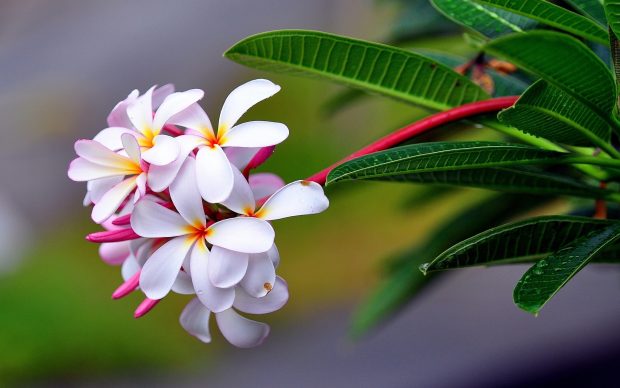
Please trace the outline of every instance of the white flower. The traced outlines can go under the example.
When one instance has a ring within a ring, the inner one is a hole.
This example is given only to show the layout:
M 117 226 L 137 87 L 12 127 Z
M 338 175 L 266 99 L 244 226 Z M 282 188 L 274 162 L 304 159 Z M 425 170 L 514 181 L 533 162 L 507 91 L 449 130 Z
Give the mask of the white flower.
M 217 203 L 226 199 L 232 191 L 234 178 L 231 164 L 223 148 L 230 147 L 257 148 L 272 146 L 285 140 L 289 132 L 287 127 L 281 123 L 261 121 L 253 121 L 235 125 L 242 115 L 255 104 L 273 95 L 279 91 L 280 87 L 267 80 L 259 79 L 245 83 L 233 90 L 224 102 L 220 115 L 217 131 L 215 131 L 206 113 L 195 103 L 171 119 L 171 123 L 185 127 L 189 129 L 186 134 L 195 136 L 201 140 L 196 158 L 198 187 L 202 196 L 207 202 Z

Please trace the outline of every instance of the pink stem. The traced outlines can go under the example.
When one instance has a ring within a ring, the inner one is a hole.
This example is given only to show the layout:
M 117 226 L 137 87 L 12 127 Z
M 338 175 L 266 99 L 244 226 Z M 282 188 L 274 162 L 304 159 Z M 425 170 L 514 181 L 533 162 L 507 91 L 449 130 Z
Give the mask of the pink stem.
M 130 227 L 126 229 L 120 229 L 116 230 L 104 231 L 92 233 L 86 236 L 86 240 L 96 243 L 115 242 L 131 240 L 140 238 L 141 236 L 137 235 Z
M 519 96 L 508 96 L 495 98 L 467 104 L 442 112 L 427 117 L 409 125 L 386 136 L 357 151 L 334 164 L 306 179 L 324 185 L 328 174 L 332 169 L 345 162 L 354 158 L 391 148 L 412 138 L 434 128 L 442 125 L 469 117 L 485 113 L 489 113 L 510 107 L 516 102 Z
M 140 303 L 140 304 L 137 308 L 134 313 L 134 318 L 139 318 L 145 315 L 149 312 L 159 303 L 161 299 L 159 300 L 155 300 L 147 298 Z
M 119 299 L 129 294 L 135 290 L 139 286 L 139 282 L 140 276 L 141 271 L 139 270 L 113 292 L 112 297 L 114 299 Z

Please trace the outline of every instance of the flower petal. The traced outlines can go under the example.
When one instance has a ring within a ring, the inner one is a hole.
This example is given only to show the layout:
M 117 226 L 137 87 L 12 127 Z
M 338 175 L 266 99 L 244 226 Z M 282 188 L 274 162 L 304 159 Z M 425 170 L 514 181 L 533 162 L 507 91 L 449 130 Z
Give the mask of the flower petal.
M 134 127 L 141 133 L 146 136 L 152 135 L 153 112 L 152 101 L 152 96 L 155 86 L 153 86 L 144 94 L 128 105 L 127 110 L 127 114 Z
M 289 131 L 286 125 L 281 123 L 262 121 L 252 121 L 233 126 L 225 136 L 224 146 L 241 147 L 266 147 L 281 143 L 288 137 Z
M 137 203 L 131 216 L 131 227 L 140 236 L 153 238 L 172 237 L 188 234 L 188 225 L 181 215 L 154 202 L 147 199 L 143 199 Z
M 280 87 L 268 80 L 262 79 L 256 79 L 239 86 L 230 93 L 223 105 L 220 115 L 218 128 L 226 130 L 232 128 L 242 115 L 249 109 L 257 103 L 272 96 L 280 90 Z
M 185 257 L 193 244 L 193 240 L 184 236 L 176 237 L 167 242 L 154 252 L 144 265 L 140 277 L 140 287 L 148 298 L 156 300 L 161 299 L 167 295 L 171 289 L 178 275 Z
M 186 331 L 200 340 L 205 343 L 211 343 L 211 336 L 209 330 L 209 322 L 210 312 L 197 298 L 193 298 L 188 304 L 180 315 L 180 324 Z
M 248 183 L 243 175 L 236 167 L 232 166 L 232 169 L 234 177 L 234 185 L 230 195 L 226 200 L 220 203 L 229 209 L 239 214 L 252 215 L 255 210 L 255 202 L 253 193 Z
M 195 161 L 193 158 L 187 158 L 184 163 L 175 179 L 172 183 L 169 188 L 172 201 L 180 215 L 184 218 L 187 224 L 197 227 L 204 227 L 206 224 L 206 219 L 203 207 L 203 202 L 196 182 Z
M 169 186 L 175 178 L 179 170 L 190 152 L 204 141 L 202 139 L 196 136 L 188 135 L 182 135 L 175 138 L 175 139 L 180 145 L 180 151 L 178 157 L 171 163 L 164 166 L 150 165 L 148 173 L 148 183 L 150 188 L 155 192 L 160 192 L 169 187 Z
M 227 288 L 235 286 L 245 275 L 248 266 L 249 254 L 230 250 L 217 246 L 213 246 L 208 261 L 208 277 L 213 286 L 221 288 Z
M 123 264 L 121 268 L 121 275 L 123 279 L 123 280 L 127 281 L 139 271 L 141 270 L 141 267 L 133 256 L 129 256 L 123 263 Z
M 321 186 L 315 182 L 307 181 L 295 181 L 285 186 L 279 190 L 270 197 L 256 214 L 257 217 L 267 220 L 272 220 L 301 215 L 313 214 L 320 213 L 329 207 L 329 201 L 325 195 Z
M 146 195 L 146 185 L 147 177 L 146 173 L 141 173 L 143 174 L 138 175 L 136 181 L 136 190 L 134 194 L 134 198 L 133 202 L 135 203 L 139 201 L 142 197 Z
M 119 241 L 121 242 L 102 243 L 99 248 L 99 255 L 103 261 L 110 265 L 119 265 L 123 263 L 131 253 L 130 250 L 130 245 L 128 241 Z
M 179 271 L 178 275 L 176 279 L 171 288 L 173 292 L 184 295 L 192 295 L 195 293 L 193 284 L 190 276 L 187 272 L 183 271 Z
M 157 109 L 170 94 L 174 93 L 175 89 L 173 84 L 169 83 L 157 88 L 153 91 L 152 98 L 152 108 Z
M 114 167 L 105 166 L 93 163 L 83 158 L 79 157 L 71 162 L 68 169 L 68 177 L 72 180 L 81 182 L 95 180 L 120 176 L 121 177 L 130 173 L 131 172 Z
M 116 185 L 111 189 L 106 192 L 93 208 L 91 215 L 92 219 L 97 223 L 101 223 L 111 216 L 119 207 L 121 204 L 135 188 L 137 183 L 137 177 L 135 176 L 126 179 Z
M 271 173 L 257 173 L 249 176 L 249 183 L 255 198 L 258 199 L 264 198 L 272 195 L 281 188 L 285 186 L 285 183 L 283 179 L 276 175 Z
M 268 294 L 273 288 L 276 278 L 276 274 L 274 265 L 269 255 L 266 253 L 254 254 L 250 255 L 248 266 L 245 276 L 240 282 L 241 287 L 250 295 L 257 298 L 260 298 Z
M 264 314 L 273 312 L 278 310 L 284 306 L 288 300 L 289 296 L 288 286 L 284 280 L 278 276 L 275 281 L 273 289 L 266 296 L 259 298 L 255 298 L 249 295 L 242 287 L 235 287 L 236 292 L 235 301 L 233 307 L 243 312 L 251 314 Z
M 93 139 L 93 140 L 103 145 L 110 150 L 117 151 L 123 148 L 121 137 L 123 134 L 127 134 L 138 135 L 138 133 L 130 129 L 122 127 L 111 127 L 101 130 Z
M 197 103 L 192 104 L 184 110 L 172 117 L 168 121 L 169 123 L 197 131 L 197 134 L 204 138 L 209 138 L 214 137 L 211 121 L 206 113 Z
M 210 265 L 209 251 L 204 243 L 204 239 L 200 239 L 195 245 L 191 253 L 191 265 L 190 263 L 192 281 L 196 295 L 203 304 L 213 312 L 220 312 L 229 308 L 232 306 L 235 296 L 234 288 L 222 288 L 214 286 L 210 279 L 208 269 Z
M 88 181 L 87 186 L 88 191 L 90 194 L 90 198 L 94 204 L 95 203 L 99 202 L 103 195 L 113 187 L 119 183 L 123 180 L 123 176 L 112 176 L 114 177 L 102 178 Z
M 98 142 L 91 140 L 77 140 L 74 146 L 77 155 L 91 162 L 105 166 L 117 168 L 120 170 L 130 170 L 135 169 L 135 164 L 128 158 L 114 152 Z M 132 135 L 124 135 L 128 137 Z
M 142 158 L 147 162 L 154 165 L 166 165 L 172 163 L 179 155 L 181 149 L 179 144 L 173 137 L 165 135 L 158 135 L 153 139 L 154 145 L 142 154 Z
M 130 159 L 134 162 L 139 165 L 141 160 L 141 152 L 140 147 L 138 141 L 134 135 L 130 134 L 124 134 L 120 137 L 125 151 Z
M 196 167 L 198 186 L 201 194 L 205 201 L 212 203 L 218 203 L 227 199 L 233 189 L 234 177 L 232 168 L 223 150 L 218 144 L 212 147 L 206 146 L 200 147 L 196 157 L 197 166 Z
M 153 129 L 158 132 L 166 123 L 170 118 L 186 109 L 191 105 L 203 98 L 204 92 L 199 89 L 192 89 L 184 92 L 178 92 L 168 95 L 157 110 L 153 120 Z
M 207 230 L 207 241 L 215 246 L 219 246 L 231 250 L 248 253 L 258 253 L 265 252 L 270 249 L 273 244 L 275 233 L 271 225 L 266 221 L 251 217 L 237 217 L 219 221 L 212 225 Z
M 243 170 L 254 157 L 262 148 L 256 147 L 225 147 L 224 150 L 228 158 L 230 163 L 235 166 L 240 170 Z
M 250 320 L 240 315 L 232 309 L 228 309 L 215 315 L 218 326 L 223 335 L 231 344 L 240 348 L 251 348 L 259 345 L 265 340 L 271 330 L 268 325 L 263 323 Z
M 126 99 L 116 104 L 107 118 L 107 122 L 109 126 L 114 127 L 132 128 L 133 126 L 127 115 L 127 107 L 135 101 L 139 95 L 139 91 L 134 89 L 127 97 Z

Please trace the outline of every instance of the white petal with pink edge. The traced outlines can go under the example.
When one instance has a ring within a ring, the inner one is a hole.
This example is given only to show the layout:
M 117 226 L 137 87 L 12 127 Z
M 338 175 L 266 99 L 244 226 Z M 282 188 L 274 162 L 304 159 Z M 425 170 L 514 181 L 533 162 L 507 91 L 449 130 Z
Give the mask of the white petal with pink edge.
M 157 300 L 166 296 L 169 292 L 178 275 L 180 269 L 185 258 L 193 244 L 193 241 L 185 236 L 174 238 L 163 245 L 152 254 L 143 266 L 140 277 L 140 287 L 148 298 Z
M 92 139 L 98 142 L 103 145 L 110 150 L 117 151 L 123 148 L 121 137 L 124 134 L 139 135 L 138 133 L 130 129 L 122 127 L 110 127 L 102 130 Z
M 173 137 L 165 135 L 158 135 L 153 139 L 154 145 L 143 153 L 142 156 L 143 160 L 151 164 L 160 166 L 170 164 L 178 157 L 181 150 L 180 144 Z
M 325 195 L 321 186 L 315 182 L 307 181 L 295 181 L 283 187 L 271 196 L 257 213 L 256 216 L 266 220 L 272 220 L 295 216 L 320 213 L 329 207 L 329 201 Z
M 113 214 L 132 191 L 136 188 L 137 182 L 137 177 L 135 176 L 126 179 L 116 185 L 111 189 L 106 192 L 93 208 L 91 215 L 92 219 L 97 223 L 103 222 Z
M 153 129 L 156 131 L 160 130 L 173 116 L 181 112 L 204 97 L 204 92 L 199 89 L 193 89 L 183 92 L 172 93 L 165 98 L 161 105 L 157 110 L 153 119 Z
M 171 290 L 176 293 L 184 295 L 192 295 L 195 293 L 193 284 L 190 276 L 186 271 L 181 270 L 172 286 Z
M 128 105 L 127 112 L 129 119 L 135 128 L 141 133 L 146 136 L 150 136 L 152 133 L 153 114 L 152 99 L 152 94 L 155 87 L 154 85 L 144 94 Z
M 229 308 L 232 306 L 235 296 L 234 288 L 223 288 L 215 287 L 210 280 L 208 268 L 209 268 L 210 254 L 202 238 L 195 245 L 191 253 L 191 275 L 195 292 L 199 300 L 208 308 L 214 312 L 220 312 Z
M 278 144 L 285 140 L 288 136 L 289 132 L 287 126 L 281 123 L 262 121 L 252 121 L 237 125 L 230 129 L 225 136 L 225 146 L 238 147 L 265 147 Z
M 130 254 L 130 245 L 128 241 L 119 241 L 121 242 L 102 243 L 99 248 L 99 255 L 103 261 L 110 265 L 119 265 L 123 263 L 127 258 Z
M 271 225 L 266 221 L 251 217 L 237 217 L 219 221 L 212 225 L 207 230 L 207 241 L 215 246 L 219 246 L 231 250 L 248 253 L 258 253 L 265 252 L 271 248 L 274 241 L 275 233 Z
M 190 152 L 204 141 L 202 139 L 196 136 L 188 135 L 182 135 L 175 138 L 175 139 L 180 145 L 180 151 L 178 157 L 170 164 L 164 166 L 150 165 L 148 173 L 148 179 L 149 187 L 155 192 L 160 192 L 169 187 L 169 186 L 175 178 L 179 170 Z
M 217 246 L 213 246 L 208 261 L 208 278 L 214 287 L 227 288 L 235 286 L 244 276 L 248 266 L 249 254 L 240 252 L 233 251 Z
M 121 275 L 124 281 L 127 281 L 139 271 L 141 270 L 141 267 L 133 256 L 129 256 L 123 263 L 121 269 Z
M 214 135 L 211 122 L 208 116 L 198 104 L 191 104 L 188 108 L 170 118 L 169 123 L 197 131 L 201 137 L 213 137 Z
M 266 253 L 254 254 L 250 255 L 250 257 L 246 273 L 240 284 L 243 289 L 250 295 L 257 298 L 265 296 L 273 289 L 276 278 L 276 274 L 274 265 L 269 255 Z
M 121 169 L 131 169 L 134 165 L 130 159 L 118 154 L 95 141 L 91 140 L 79 140 L 75 142 L 74 147 L 77 155 L 93 163 L 99 164 L 104 166 L 113 167 Z M 127 137 L 132 135 L 123 135 Z
M 70 164 L 68 170 L 68 176 L 71 180 L 78 181 L 88 181 L 102 179 L 127 175 L 133 173 L 132 171 L 125 169 L 121 169 L 114 167 L 105 166 L 91 162 L 83 158 L 80 157 L 73 160 Z
M 133 230 L 140 236 L 153 238 L 181 236 L 189 233 L 188 225 L 181 215 L 154 202 L 147 199 L 143 199 L 136 204 L 131 217 L 131 225 Z
M 139 91 L 134 89 L 127 97 L 126 99 L 117 103 L 110 113 L 107 118 L 107 122 L 109 126 L 113 127 L 117 127 L 132 128 L 133 126 L 127 115 L 127 107 L 135 101 L 139 95 Z
M 134 135 L 130 134 L 123 134 L 121 137 L 123 147 L 129 158 L 136 164 L 140 164 L 141 158 L 141 152 L 140 147 L 138 141 Z
M 175 88 L 173 84 L 169 83 L 157 88 L 153 91 L 152 98 L 152 108 L 157 109 L 163 102 L 166 97 L 175 92 Z
M 147 180 L 147 176 L 146 173 L 139 174 L 136 180 L 136 190 L 134 194 L 134 198 L 133 202 L 135 203 L 139 201 L 142 197 L 146 195 L 146 190 L 147 186 L 146 184 Z
M 254 195 L 257 200 L 270 196 L 276 192 L 276 191 L 285 186 L 284 180 L 275 174 L 269 173 L 258 173 L 250 175 L 248 181 Z
M 227 147 L 224 149 L 230 163 L 237 167 L 239 170 L 243 170 L 258 152 L 260 151 L 261 147 Z
M 211 203 L 218 203 L 227 199 L 233 188 L 234 177 L 232 168 L 223 150 L 218 144 L 212 147 L 204 146 L 199 148 L 196 158 L 197 165 L 196 170 L 196 176 L 200 192 L 204 200 Z
M 271 292 L 265 296 L 260 298 L 255 298 L 251 296 L 241 287 L 236 287 L 236 294 L 233 306 L 240 311 L 250 314 L 264 314 L 276 311 L 283 307 L 288 302 L 289 296 L 288 285 L 279 275 L 276 279 L 275 284 Z
M 231 166 L 233 171 L 234 181 L 233 189 L 227 199 L 220 203 L 229 209 L 239 214 L 243 214 L 250 215 L 254 213 L 255 209 L 255 202 L 252 190 L 242 173 L 235 167 Z
M 203 207 L 203 202 L 196 183 L 195 160 L 192 158 L 187 158 L 184 163 L 175 179 L 172 183 L 169 188 L 172 201 L 180 215 L 184 218 L 188 225 L 192 225 L 196 227 L 204 227 L 206 224 L 206 219 Z
M 260 345 L 266 338 L 269 334 L 270 330 L 269 325 L 248 319 L 240 315 L 232 309 L 228 309 L 215 315 L 218 326 L 224 337 L 233 345 L 240 348 L 250 348 Z
M 256 79 L 241 85 L 232 91 L 224 102 L 220 115 L 218 128 L 230 129 L 246 111 L 259 102 L 272 96 L 280 90 L 279 86 L 268 80 L 262 79 Z
M 107 191 L 123 180 L 123 176 L 115 176 L 112 177 L 90 180 L 87 183 L 87 189 L 90 194 L 90 197 L 93 203 L 97 203 Z
M 196 298 L 191 300 L 180 315 L 180 324 L 186 331 L 200 340 L 205 343 L 211 343 L 211 336 L 209 330 L 209 323 L 210 311 Z

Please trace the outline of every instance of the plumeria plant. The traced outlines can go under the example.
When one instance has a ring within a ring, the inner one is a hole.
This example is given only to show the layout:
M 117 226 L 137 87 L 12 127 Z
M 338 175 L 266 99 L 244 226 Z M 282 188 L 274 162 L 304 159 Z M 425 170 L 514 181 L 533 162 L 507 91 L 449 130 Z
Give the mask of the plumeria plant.
M 444 270 L 466 267 L 521 263 L 531 264 L 514 290 L 514 301 L 519 308 L 535 314 L 581 269 L 593 262 L 620 263 L 620 211 L 620 127 L 617 82 L 620 27 L 620 0 L 589 0 L 554 2 L 539 0 L 431 0 L 422 8 L 435 19 L 437 11 L 468 30 L 464 37 L 473 54 L 468 59 L 447 53 L 405 49 L 400 44 L 421 34 L 418 30 L 407 35 L 400 28 L 392 46 L 315 31 L 289 30 L 266 32 L 241 40 L 224 54 L 231 60 L 257 69 L 324 79 L 355 88 L 330 101 L 332 113 L 368 93 L 390 97 L 429 111 L 428 116 L 393 132 L 306 179 L 286 184 L 274 174 L 253 172 L 289 134 L 284 124 L 256 121 L 237 124 L 248 108 L 278 92 L 279 86 L 260 78 L 236 88 L 224 103 L 216 129 L 197 103 L 204 95 L 199 89 L 175 93 L 171 85 L 150 89 L 141 96 L 136 90 L 114 108 L 108 119 L 108 126 L 92 140 L 79 140 L 74 147 L 79 157 L 70 164 L 69 178 L 88 182 L 85 204 L 93 206 L 92 219 L 107 230 L 91 234 L 86 239 L 101 243 L 100 254 L 105 262 L 121 266 L 125 282 L 112 294 L 117 299 L 137 289 L 146 295 L 135 316 L 144 315 L 170 292 L 195 295 L 181 315 L 181 326 L 204 342 L 210 342 L 208 322 L 212 312 L 224 337 L 236 346 L 251 347 L 264 341 L 269 327 L 238 314 L 264 314 L 281 308 L 289 298 L 286 282 L 275 275 L 279 259 L 270 222 L 281 218 L 323 212 L 329 205 L 321 187 L 356 180 L 391 181 L 439 186 L 483 188 L 497 193 L 452 216 L 428 241 L 388 261 L 386 278 L 355 318 L 354 333 L 361 334 L 401 308 Z M 451 141 L 444 136 L 457 123 L 492 129 L 470 141 Z M 570 210 L 563 214 L 531 217 L 532 213 L 558 198 L 570 197 Z M 415 142 L 422 133 L 427 139 L 443 141 Z

